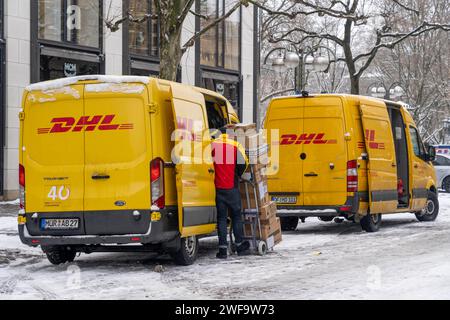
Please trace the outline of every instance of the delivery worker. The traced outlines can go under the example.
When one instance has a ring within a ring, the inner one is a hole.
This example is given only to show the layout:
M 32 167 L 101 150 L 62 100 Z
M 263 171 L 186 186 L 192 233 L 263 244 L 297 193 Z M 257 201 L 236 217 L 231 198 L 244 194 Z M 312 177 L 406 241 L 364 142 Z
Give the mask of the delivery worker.
M 248 241 L 243 241 L 243 226 L 241 212 L 241 200 L 239 190 L 239 178 L 245 171 L 248 165 L 248 161 L 243 148 L 238 142 L 232 139 L 226 132 L 226 127 L 222 127 L 219 133 L 217 130 L 213 135 L 214 140 L 212 144 L 212 155 L 214 164 L 215 174 L 216 202 L 218 227 L 219 247 L 219 251 L 216 256 L 220 259 L 226 259 L 228 246 L 227 237 L 227 224 L 228 210 L 230 211 L 233 231 L 238 255 L 240 256 L 249 254 L 249 249 L 250 245 Z

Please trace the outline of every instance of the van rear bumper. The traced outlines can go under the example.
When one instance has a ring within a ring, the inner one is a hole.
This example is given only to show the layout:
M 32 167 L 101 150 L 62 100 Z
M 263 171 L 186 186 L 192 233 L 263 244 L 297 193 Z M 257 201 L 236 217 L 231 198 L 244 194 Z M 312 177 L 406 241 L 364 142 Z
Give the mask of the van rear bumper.
M 358 212 L 359 208 L 359 202 L 361 198 L 362 194 L 356 192 L 354 196 L 349 196 L 345 204 L 333 206 L 306 206 L 284 205 L 277 205 L 277 217 L 298 217 L 300 218 L 305 217 L 328 217 L 343 216 L 352 215 Z
M 156 244 L 171 241 L 179 235 L 178 226 L 175 221 L 177 216 L 170 218 L 172 209 L 168 210 L 161 210 L 161 219 L 158 221 L 152 221 L 148 224 L 148 228 L 144 233 L 130 234 L 121 234 L 117 235 L 111 234 L 106 235 L 100 234 L 96 234 L 86 235 L 82 234 L 74 235 L 34 235 L 30 234 L 27 224 L 23 224 L 19 225 L 19 235 L 22 243 L 33 247 L 40 246 L 76 245 L 90 245 L 113 244 L 129 244 L 133 243 L 144 244 Z

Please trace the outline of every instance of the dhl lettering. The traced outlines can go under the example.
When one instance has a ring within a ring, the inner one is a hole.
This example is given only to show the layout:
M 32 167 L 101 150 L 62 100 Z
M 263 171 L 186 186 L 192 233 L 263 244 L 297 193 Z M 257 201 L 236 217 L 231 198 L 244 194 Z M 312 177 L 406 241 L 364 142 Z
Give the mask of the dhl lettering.
M 90 131 L 100 130 L 100 131 L 123 130 L 129 130 L 134 129 L 134 124 L 130 123 L 124 124 L 112 124 L 112 123 L 116 115 L 96 115 L 94 116 L 82 116 L 77 120 L 71 117 L 54 118 L 49 122 L 53 124 L 53 127 L 49 128 L 38 128 L 37 130 L 38 134 L 58 133 Z
M 383 150 L 385 149 L 385 143 L 382 143 L 376 142 L 376 134 L 375 130 L 365 130 L 365 134 L 366 140 L 368 143 L 367 144 L 370 149 Z M 358 145 L 361 148 L 360 142 Z
M 325 135 L 325 133 L 321 133 L 317 134 L 315 133 L 311 133 L 313 134 L 300 134 L 302 135 L 290 134 L 282 135 L 281 138 L 280 145 L 291 145 L 295 144 L 300 145 L 302 144 L 307 145 L 312 144 L 316 145 L 327 144 L 337 144 L 337 140 L 336 139 L 330 140 L 326 140 L 324 139 Z

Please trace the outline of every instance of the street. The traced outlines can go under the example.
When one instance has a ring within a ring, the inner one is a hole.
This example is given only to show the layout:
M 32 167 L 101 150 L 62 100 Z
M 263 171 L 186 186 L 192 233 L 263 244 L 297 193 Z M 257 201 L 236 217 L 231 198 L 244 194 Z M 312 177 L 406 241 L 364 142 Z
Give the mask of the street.
M 168 256 L 157 257 L 147 254 L 124 253 L 82 255 L 76 258 L 74 263 L 56 266 L 50 264 L 40 249 L 24 246 L 19 240 L 16 220 L 17 202 L 0 203 L 0 299 L 259 299 L 343 299 L 347 300 L 378 299 L 450 299 L 450 194 L 440 193 L 440 214 L 437 220 L 431 223 L 419 223 L 412 214 L 398 214 L 384 217 L 380 232 L 371 234 L 361 231 L 359 224 L 346 221 L 339 223 L 322 222 L 315 218 L 308 218 L 304 224 L 299 224 L 297 231 L 284 233 L 283 242 L 275 247 L 275 251 L 263 257 L 255 256 L 240 258 L 233 257 L 225 261 L 218 261 L 215 257 L 217 246 L 216 238 L 202 239 L 198 262 L 189 267 L 175 266 Z

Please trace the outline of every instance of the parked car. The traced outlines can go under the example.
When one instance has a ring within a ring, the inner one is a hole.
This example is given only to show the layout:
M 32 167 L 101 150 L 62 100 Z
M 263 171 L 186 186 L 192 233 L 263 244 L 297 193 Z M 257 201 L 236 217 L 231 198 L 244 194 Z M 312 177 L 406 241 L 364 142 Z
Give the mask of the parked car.
M 437 155 L 435 160 L 433 163 L 435 168 L 437 179 L 438 187 L 446 191 L 446 192 L 450 193 L 450 155 Z

